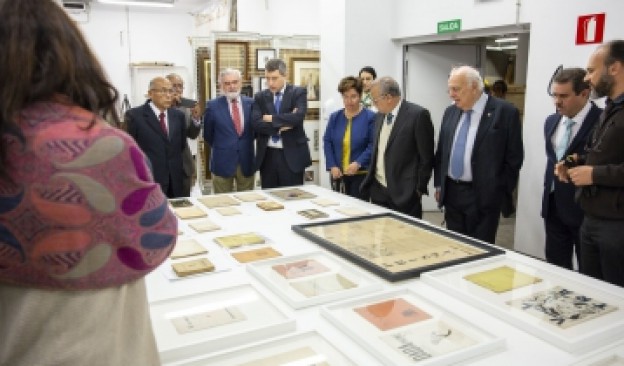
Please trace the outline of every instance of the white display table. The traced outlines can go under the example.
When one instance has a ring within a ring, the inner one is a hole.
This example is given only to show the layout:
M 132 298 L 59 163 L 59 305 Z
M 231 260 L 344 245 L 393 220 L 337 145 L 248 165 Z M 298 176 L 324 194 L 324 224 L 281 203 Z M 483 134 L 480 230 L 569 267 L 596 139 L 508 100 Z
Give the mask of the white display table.
M 382 298 L 385 293 L 405 293 L 407 297 L 421 301 L 434 318 L 444 319 L 445 313 L 456 322 L 466 324 L 466 334 L 483 334 L 483 344 L 475 344 L 462 353 L 461 364 L 478 365 L 561 365 L 584 364 L 585 360 L 621 359 L 621 348 L 616 348 L 624 333 L 624 289 L 574 273 L 516 253 L 511 253 L 424 273 L 422 277 L 391 283 L 327 251 L 313 242 L 293 232 L 290 226 L 346 218 L 342 213 L 354 209 L 373 214 L 383 213 L 389 210 L 317 186 L 306 185 L 299 188 L 338 204 L 324 207 L 313 203 L 311 199 L 283 200 L 263 191 L 253 191 L 283 205 L 282 210 L 264 211 L 257 207 L 253 196 L 233 207 L 240 213 L 233 215 L 221 215 L 216 208 L 208 208 L 193 197 L 190 201 L 208 214 L 207 218 L 179 220 L 180 240 L 194 239 L 209 251 L 202 256 L 213 262 L 219 271 L 176 279 L 171 269 L 172 260 L 168 260 L 146 278 L 154 328 L 161 355 L 168 365 L 236 364 L 261 360 L 270 364 L 286 363 L 293 354 L 324 353 L 330 365 L 379 365 L 400 358 L 384 357 L 380 349 L 370 349 L 375 342 L 389 342 L 362 325 L 358 334 L 343 331 L 351 328 L 348 320 L 361 317 L 339 316 L 350 303 L 356 304 L 369 298 Z M 506 263 L 518 260 L 520 270 L 533 272 L 554 283 L 581 284 L 580 290 L 595 291 L 599 299 L 614 307 L 601 319 L 588 321 L 575 327 L 593 333 L 591 338 L 573 331 L 574 337 L 566 338 L 567 329 L 557 330 L 532 318 L 524 327 L 525 318 L 512 310 L 507 317 L 499 300 L 491 299 L 465 284 L 458 285 L 453 271 L 467 271 L 478 263 Z M 343 284 L 345 280 L 352 291 L 307 298 L 308 292 L 327 285 L 328 281 L 298 286 L 300 293 L 287 288 L 288 281 L 282 279 L 273 283 L 271 269 L 293 256 L 293 261 L 305 258 L 307 254 Z M 240 233 L 255 233 L 265 239 L 264 244 L 239 247 L 231 249 L 219 246 L 213 239 Z M 243 264 L 231 257 L 235 253 L 269 247 L 281 253 L 281 257 Z M 456 357 L 434 357 L 414 363 L 406 358 L 404 364 L 437 365 L 458 361 Z M 200 234 L 188 225 L 208 219 L 221 228 Z M 330 217 L 310 220 L 297 212 L 316 208 Z M 171 323 L 180 326 L 180 319 L 198 323 L 182 325 L 208 329 L 177 333 Z M 226 313 L 233 319 L 221 319 L 222 314 L 214 310 L 222 305 L 229 309 L 236 307 L 243 312 Z M 282 341 L 285 355 L 273 356 Z M 204 321 L 220 322 L 216 327 L 205 326 Z M 197 318 L 203 314 L 213 317 L 209 320 Z

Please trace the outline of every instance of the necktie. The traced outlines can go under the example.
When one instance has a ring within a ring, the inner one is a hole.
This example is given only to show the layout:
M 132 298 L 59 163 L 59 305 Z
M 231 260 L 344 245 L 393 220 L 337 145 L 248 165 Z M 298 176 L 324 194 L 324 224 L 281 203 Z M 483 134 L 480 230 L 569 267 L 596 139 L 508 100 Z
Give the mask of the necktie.
M 565 130 L 560 139 L 556 147 L 556 151 L 557 161 L 560 161 L 564 156 L 566 150 L 567 150 L 570 140 L 572 129 L 575 122 L 571 119 L 566 117 L 563 126 L 565 126 Z
M 393 117 L 394 117 L 392 113 L 388 113 L 387 116 L 387 120 L 386 122 L 389 126 L 392 122 Z
M 234 98 L 231 102 L 232 118 L 235 129 L 238 135 L 241 136 L 242 132 L 242 125 L 240 115 L 240 111 L 238 105 L 238 100 Z
M 451 157 L 451 175 L 453 179 L 458 179 L 462 176 L 464 169 L 464 160 L 467 138 L 471 120 L 471 116 L 472 110 L 464 111 L 464 118 L 460 127 L 457 133 L 457 136 Z
M 282 92 L 277 92 L 275 95 L 274 105 L 275 105 L 276 114 L 279 114 L 281 103 Z M 273 142 L 278 142 L 280 138 L 281 137 L 277 134 L 273 135 L 272 134 L 271 138 Z
M 159 116 L 159 120 L 162 131 L 163 129 L 164 134 L 168 136 L 168 132 L 167 127 L 165 121 L 165 115 L 162 111 Z

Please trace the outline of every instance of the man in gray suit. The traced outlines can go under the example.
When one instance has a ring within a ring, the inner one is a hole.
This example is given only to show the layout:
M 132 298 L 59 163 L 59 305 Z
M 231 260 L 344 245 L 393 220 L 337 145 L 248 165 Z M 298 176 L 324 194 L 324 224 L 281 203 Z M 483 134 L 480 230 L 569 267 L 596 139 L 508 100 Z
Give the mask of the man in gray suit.
M 375 140 L 370 168 L 360 188 L 363 194 L 369 194 L 373 203 L 392 209 L 417 218 L 422 218 L 421 196 L 428 193 L 428 183 L 430 179 L 434 155 L 434 130 L 429 111 L 421 106 L 402 99 L 399 84 L 393 79 L 389 77 L 383 77 L 373 82 L 370 90 L 372 101 L 378 111 L 375 122 Z
M 521 127 L 518 110 L 509 102 L 490 96 L 483 92 L 483 79 L 477 70 L 467 65 L 452 69 L 448 82 L 448 92 L 454 103 L 444 111 L 435 158 L 434 174 L 435 196 L 439 206 L 445 208 L 445 218 L 447 229 L 494 244 L 504 196 L 514 191 L 523 159 L 523 149 L 521 137 Z
M 173 91 L 172 102 L 172 106 L 184 113 L 186 125 L 186 137 L 194 140 L 198 137 L 201 129 L 200 105 L 194 100 L 183 97 L 184 83 L 183 79 L 178 74 L 172 73 L 165 77 L 171 82 Z M 186 145 L 183 151 L 183 196 L 187 197 L 190 196 L 192 182 L 196 172 L 195 161 L 187 141 Z

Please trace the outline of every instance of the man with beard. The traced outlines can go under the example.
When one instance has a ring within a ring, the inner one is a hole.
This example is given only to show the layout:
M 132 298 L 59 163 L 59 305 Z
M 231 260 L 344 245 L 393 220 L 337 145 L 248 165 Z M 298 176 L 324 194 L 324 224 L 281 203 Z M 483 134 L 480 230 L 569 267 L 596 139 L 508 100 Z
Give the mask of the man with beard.
M 555 174 L 564 182 L 570 181 L 580 188 L 579 202 L 586 215 L 581 228 L 581 254 L 580 269 L 582 273 L 624 287 L 624 238 L 621 234 L 624 223 L 624 40 L 615 40 L 598 47 L 590 57 L 587 67 L 585 81 L 589 82 L 596 97 L 607 96 L 606 107 L 599 120 L 588 143 L 585 155 L 575 155 L 569 159 L 568 165 L 559 162 L 555 167 Z
M 254 183 L 254 135 L 251 125 L 251 109 L 253 100 L 240 94 L 242 85 L 241 72 L 235 69 L 227 68 L 220 73 L 219 82 L 222 95 L 208 102 L 204 116 L 204 139 L 212 148 L 210 160 L 210 170 L 212 174 L 213 191 L 215 194 L 228 192 L 252 190 Z

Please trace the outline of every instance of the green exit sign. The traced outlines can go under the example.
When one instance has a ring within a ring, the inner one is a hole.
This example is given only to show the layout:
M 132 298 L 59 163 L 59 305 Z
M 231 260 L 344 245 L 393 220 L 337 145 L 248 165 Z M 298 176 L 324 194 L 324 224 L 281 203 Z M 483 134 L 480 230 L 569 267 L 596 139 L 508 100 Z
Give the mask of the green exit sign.
M 461 29 L 461 19 L 453 19 L 455 20 L 450 20 L 446 21 L 438 22 L 437 33 L 440 34 L 440 33 L 459 32 Z

